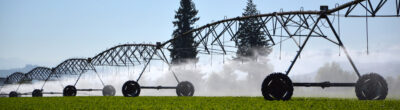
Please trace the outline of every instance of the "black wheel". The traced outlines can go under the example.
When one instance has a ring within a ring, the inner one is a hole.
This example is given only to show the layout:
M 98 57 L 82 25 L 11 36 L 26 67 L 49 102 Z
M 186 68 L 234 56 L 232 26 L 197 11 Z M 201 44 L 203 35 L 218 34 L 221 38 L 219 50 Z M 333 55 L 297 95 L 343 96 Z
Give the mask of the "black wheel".
M 177 85 L 176 92 L 178 96 L 193 96 L 194 92 L 195 92 L 193 84 L 187 81 L 182 81 L 184 82 L 181 82 Z
M 63 96 L 76 96 L 77 92 L 77 88 L 76 90 L 75 86 L 69 85 L 65 87 L 63 91 Z
M 376 73 L 371 73 L 363 75 L 358 79 L 358 80 L 355 86 L 355 91 L 357 96 L 359 100 L 381 100 L 385 99 L 388 93 L 388 89 L 387 84 L 384 78 Z
M 293 86 L 292 82 L 288 76 L 282 73 L 278 72 L 277 73 L 273 73 L 269 75 L 264 79 L 261 90 L 262 94 L 266 100 L 289 100 L 291 97 L 293 93 Z
M 19 93 L 15 91 L 11 91 L 9 94 L 9 97 L 19 97 Z
M 141 90 L 140 85 L 135 81 L 132 80 L 125 82 L 122 88 L 122 92 L 125 97 L 135 97 L 139 96 Z
M 105 86 L 104 87 L 102 91 L 103 95 L 104 96 L 115 96 L 116 91 L 114 87 L 111 85 L 107 85 Z
M 32 97 L 42 97 L 43 95 L 42 90 L 38 89 L 35 89 L 32 93 Z

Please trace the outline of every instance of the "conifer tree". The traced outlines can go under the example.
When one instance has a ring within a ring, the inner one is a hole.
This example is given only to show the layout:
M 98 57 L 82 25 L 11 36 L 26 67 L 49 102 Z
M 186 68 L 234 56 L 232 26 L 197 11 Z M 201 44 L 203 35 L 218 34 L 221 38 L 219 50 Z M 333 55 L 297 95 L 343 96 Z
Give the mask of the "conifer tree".
M 236 44 L 238 48 L 237 53 L 236 53 L 238 58 L 249 57 L 254 58 L 260 55 L 262 56 L 266 56 L 271 52 L 271 48 L 269 47 L 270 43 L 266 40 L 265 36 L 266 36 L 264 32 L 260 30 L 261 22 L 259 22 L 258 18 L 249 18 L 251 19 L 242 20 L 239 24 L 238 34 L 237 38 L 238 40 Z M 260 12 L 256 9 L 256 5 L 254 4 L 252 0 L 248 0 L 246 8 L 244 10 L 245 12 L 241 15 L 246 16 L 251 16 L 258 15 Z
M 197 21 L 199 20 L 199 17 L 196 17 L 198 10 L 196 10 L 195 5 L 192 1 L 193 0 L 181 0 L 179 9 L 176 12 L 175 19 L 177 20 L 173 22 L 173 23 L 176 28 L 172 34 L 173 38 L 177 37 L 179 38 L 177 38 L 171 42 L 172 46 L 172 48 L 170 51 L 170 56 L 172 59 L 172 63 L 177 64 L 177 63 L 181 63 L 186 61 L 189 59 L 195 59 L 197 55 L 197 51 L 195 46 L 194 48 L 194 38 L 192 33 L 181 36 L 184 33 L 189 31 L 193 29 L 192 25 Z

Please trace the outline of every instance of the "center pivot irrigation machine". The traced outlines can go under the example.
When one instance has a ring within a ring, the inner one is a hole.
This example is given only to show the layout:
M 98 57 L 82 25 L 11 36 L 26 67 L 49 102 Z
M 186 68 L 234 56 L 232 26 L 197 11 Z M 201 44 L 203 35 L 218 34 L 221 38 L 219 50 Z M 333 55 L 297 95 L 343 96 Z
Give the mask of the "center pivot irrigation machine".
M 21 72 L 16 72 L 7 77 L 4 83 L 4 84 L 9 85 L 13 84 L 17 84 L 19 86 L 15 89 L 17 90 L 12 91 L 8 94 L 10 98 L 11 97 L 17 97 L 23 95 L 31 95 L 31 93 L 33 97 L 37 97 L 42 96 L 41 91 L 40 89 L 36 89 L 32 92 L 28 93 L 22 93 L 18 92 L 22 84 L 31 82 L 32 81 L 41 81 L 45 80 L 49 77 L 51 73 L 51 69 L 50 68 L 42 67 L 37 67 L 25 74 Z M 0 90 L 1 91 L 4 86 L 2 86 Z M 8 95 L 6 94 L 0 94 L 3 95 Z
M 153 60 L 160 60 L 171 66 L 171 64 L 165 56 L 164 52 L 168 52 L 172 47 L 171 43 L 178 38 L 191 34 L 195 38 L 194 45 L 199 53 L 208 54 L 212 56 L 214 54 L 226 55 L 229 53 L 236 53 L 237 47 L 235 44 L 238 42 L 238 24 L 246 20 L 256 20 L 262 24 L 258 26 L 258 29 L 267 35 L 265 37 L 271 46 L 280 45 L 285 41 L 291 39 L 299 50 L 288 68 L 286 72 L 275 72 L 268 75 L 262 82 L 261 92 L 266 100 L 289 100 L 292 95 L 294 86 L 307 87 L 355 87 L 355 91 L 359 100 L 380 100 L 385 99 L 388 93 L 387 83 L 384 78 L 376 73 L 369 73 L 361 75 L 343 43 L 340 36 L 340 17 L 354 17 L 366 19 L 367 39 L 368 41 L 368 17 L 400 17 L 400 0 L 395 0 L 391 1 L 385 0 L 355 0 L 341 5 L 336 4 L 335 8 L 329 9 L 328 6 L 320 6 L 320 11 L 305 11 L 301 8 L 299 11 L 279 12 L 232 18 L 218 21 L 199 27 L 167 41 L 154 44 L 126 44 L 115 46 L 100 53 L 92 58 L 84 59 L 70 59 L 65 61 L 53 69 L 42 68 L 36 72 L 29 72 L 28 74 L 18 73 L 14 73 L 7 78 L 6 83 L 20 83 L 26 79 L 35 79 L 48 81 L 52 77 L 58 78 L 63 75 L 79 75 L 74 85 L 66 86 L 62 94 L 65 96 L 75 96 L 78 91 L 103 91 L 103 96 L 115 96 L 115 90 L 113 86 L 109 85 L 105 85 L 95 68 L 101 66 L 120 66 L 131 67 L 139 65 L 144 65 L 140 74 L 136 80 L 130 80 L 124 83 L 122 87 L 122 94 L 127 97 L 132 97 L 139 96 L 141 89 L 176 89 L 177 96 L 193 96 L 194 92 L 194 88 L 193 84 L 187 81 L 180 81 L 175 73 L 170 68 L 170 70 L 178 84 L 177 86 L 139 86 L 139 81 L 149 64 Z M 319 83 L 304 83 L 292 82 L 288 76 L 310 38 L 319 38 L 324 39 L 338 46 L 345 54 L 347 58 L 358 77 L 358 81 L 351 83 L 332 83 L 327 81 Z M 88 71 L 92 71 L 96 73 L 104 87 L 103 89 L 76 89 L 75 87 L 82 74 Z M 391 11 L 393 6 L 396 12 L 384 15 L 380 13 L 384 6 L 388 6 L 387 8 Z M 41 89 L 36 89 L 32 92 L 32 96 L 42 96 L 44 83 Z M 10 97 L 29 94 L 29 93 L 21 94 L 17 92 L 18 89 L 10 93 Z M 345 10 L 345 14 L 340 14 L 340 10 Z M 365 14 L 353 14 L 357 12 L 365 12 Z M 337 29 L 333 24 L 337 20 Z M 53 94 L 58 92 L 47 92 Z M 324 33 L 329 31 L 331 34 Z
M 119 45 L 106 50 L 100 53 L 94 57 L 89 59 L 92 65 L 97 66 L 134 66 L 143 65 L 143 69 L 141 70 L 139 75 L 136 80 L 130 80 L 124 83 L 122 89 L 122 94 L 127 97 L 134 97 L 139 96 L 141 89 L 176 89 L 177 96 L 193 96 L 194 92 L 194 88 L 193 84 L 187 81 L 180 81 L 175 73 L 171 69 L 171 72 L 178 84 L 177 86 L 140 86 L 138 83 L 146 69 L 149 65 L 152 60 L 160 60 L 164 62 L 170 66 L 169 62 L 165 55 L 160 43 L 159 41 L 156 45 L 152 44 L 129 44 Z
M 96 70 L 92 64 L 86 59 L 78 58 L 72 58 L 74 59 L 69 59 L 64 61 L 54 68 L 53 67 L 53 71 L 51 75 L 55 75 L 57 77 L 67 75 L 69 76 L 74 75 L 78 75 L 78 77 L 75 81 L 73 85 L 67 85 L 62 92 L 63 96 L 76 96 L 78 90 L 79 91 L 101 91 L 103 92 L 103 96 L 113 96 L 115 95 L 115 91 L 114 87 L 109 85 L 105 85 L 104 83 L 98 74 Z M 102 85 L 103 85 L 103 89 L 91 89 L 93 88 L 87 89 L 78 89 L 75 87 L 83 74 L 89 71 L 91 71 L 93 72 L 98 76 L 100 80 Z M 44 85 L 47 81 L 48 80 L 46 80 L 42 87 L 43 90 Z
M 17 90 L 10 92 L 9 97 L 18 97 L 22 95 L 28 95 L 32 94 L 33 97 L 40 97 L 44 94 L 61 94 L 64 96 L 76 96 L 78 91 L 102 91 L 103 96 L 114 96 L 116 92 L 115 88 L 111 85 L 105 85 L 105 84 L 99 74 L 97 73 L 96 66 L 121 66 L 126 67 L 139 65 L 143 65 L 143 68 L 140 73 L 139 77 L 135 80 L 130 80 L 125 83 L 122 88 L 122 92 L 124 96 L 129 97 L 134 97 L 139 96 L 141 89 L 176 89 L 177 96 L 193 96 L 194 92 L 194 88 L 193 84 L 187 81 L 180 81 L 174 72 L 172 71 L 174 77 L 178 84 L 177 86 L 140 86 L 138 83 L 150 62 L 150 61 L 155 60 L 159 60 L 163 61 L 168 64 L 169 63 L 163 51 L 160 47 L 161 43 L 157 43 L 156 45 L 152 44 L 129 44 L 119 45 L 106 50 L 91 58 L 86 59 L 78 58 L 69 59 L 64 61 L 54 68 L 51 69 L 39 67 L 26 74 L 18 72 L 8 76 L 5 82 L 9 84 L 19 83 Z M 50 79 L 56 77 L 59 81 L 61 76 L 77 76 L 78 76 L 73 85 L 67 85 L 62 92 L 44 92 L 43 88 Z M 75 87 L 83 74 L 90 71 L 94 72 L 98 77 L 103 86 L 103 89 L 94 89 L 92 88 L 78 89 Z M 29 81 L 32 79 L 43 80 L 44 82 L 41 89 L 36 89 L 30 93 L 19 93 L 17 92 L 23 82 Z
M 261 92 L 266 100 L 289 100 L 292 95 L 294 86 L 307 87 L 355 87 L 355 91 L 359 100 L 380 100 L 385 99 L 388 93 L 387 83 L 384 78 L 376 73 L 369 73 L 362 75 L 359 72 L 356 66 L 351 58 L 340 37 L 340 17 L 362 17 L 366 19 L 367 39 L 368 40 L 368 17 L 399 17 L 400 9 L 400 4 L 399 0 L 395 0 L 388 2 L 388 0 L 356 0 L 340 5 L 336 4 L 335 8 L 329 10 L 328 6 L 320 6 L 320 11 L 303 11 L 303 8 L 299 11 L 282 12 L 277 12 L 252 16 L 239 17 L 217 21 L 192 30 L 183 34 L 183 35 L 175 37 L 176 38 L 184 36 L 188 34 L 193 34 L 195 38 L 195 45 L 199 51 L 206 53 L 206 54 L 219 53 L 224 55 L 231 52 L 229 48 L 236 47 L 227 45 L 224 34 L 228 33 L 228 41 L 233 41 L 235 45 L 238 41 L 237 36 L 238 31 L 237 24 L 246 20 L 253 19 L 261 23 L 258 28 L 258 29 L 266 34 L 267 39 L 271 46 L 282 45 L 282 42 L 291 39 L 299 50 L 290 64 L 286 72 L 274 72 L 267 76 L 262 83 Z M 354 83 L 332 83 L 327 81 L 319 83 L 300 83 L 292 82 L 288 76 L 304 48 L 311 37 L 324 39 L 340 47 L 344 52 L 347 58 L 359 79 Z M 379 12 L 385 4 L 392 5 L 394 8 L 389 8 L 390 12 L 395 9 L 395 12 L 388 15 L 379 14 Z M 339 33 L 336 30 L 333 24 L 332 18 L 337 18 Z M 359 11 L 365 11 L 365 15 L 357 15 L 352 13 Z M 162 44 L 162 46 L 174 41 L 176 39 L 172 39 Z M 340 10 L 346 10 L 344 15 L 340 15 Z M 332 37 L 323 32 L 331 32 Z M 280 30 L 280 34 L 276 34 L 278 30 Z M 278 37 L 280 42 L 276 42 Z M 217 45 L 217 49 L 212 47 Z M 368 49 L 368 42 L 367 43 L 367 51 Z

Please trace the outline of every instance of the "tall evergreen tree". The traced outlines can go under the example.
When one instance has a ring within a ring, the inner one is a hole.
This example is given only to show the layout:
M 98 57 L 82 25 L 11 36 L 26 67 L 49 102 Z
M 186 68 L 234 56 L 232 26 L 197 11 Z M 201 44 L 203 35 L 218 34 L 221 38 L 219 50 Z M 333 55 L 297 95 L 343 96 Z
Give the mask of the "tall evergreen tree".
M 237 37 L 238 41 L 235 46 L 238 46 L 237 54 L 236 52 L 238 58 L 248 57 L 252 57 L 253 58 L 259 55 L 264 56 L 268 55 L 271 51 L 271 48 L 268 46 L 270 45 L 266 39 L 266 37 L 265 39 L 266 34 L 260 30 L 261 22 L 259 22 L 258 18 L 252 18 L 241 21 L 239 24 L 238 36 Z M 255 5 L 252 0 L 248 0 L 246 8 L 244 10 L 245 12 L 241 15 L 245 16 L 249 16 L 258 15 L 259 13 Z
M 179 9 L 176 12 L 175 19 L 177 20 L 173 22 L 173 23 L 176 28 L 173 33 L 173 37 L 176 38 L 174 37 L 180 36 L 181 37 L 177 38 L 171 42 L 172 46 L 170 57 L 172 58 L 172 63 L 176 64 L 179 63 L 184 62 L 189 59 L 195 59 L 197 55 L 197 51 L 195 46 L 194 48 L 194 38 L 192 33 L 181 36 L 180 35 L 193 29 L 192 25 L 197 21 L 199 20 L 199 17 L 196 17 L 198 10 L 195 9 L 195 6 L 192 0 L 181 0 Z

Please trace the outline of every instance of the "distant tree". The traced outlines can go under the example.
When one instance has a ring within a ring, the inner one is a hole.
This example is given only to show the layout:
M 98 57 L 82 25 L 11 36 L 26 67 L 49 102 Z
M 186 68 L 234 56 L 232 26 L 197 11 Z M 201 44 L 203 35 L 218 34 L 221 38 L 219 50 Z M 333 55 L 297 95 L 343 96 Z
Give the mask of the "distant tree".
M 238 58 L 245 57 L 255 57 L 259 55 L 263 56 L 267 56 L 271 51 L 271 47 L 270 49 L 269 44 L 265 37 L 267 35 L 259 29 L 261 22 L 259 22 L 258 18 L 249 18 L 251 19 L 242 20 L 239 24 L 238 35 L 237 37 L 238 41 L 235 46 L 238 46 L 237 54 L 236 52 Z M 254 4 L 252 0 L 248 0 L 246 8 L 244 10 L 245 12 L 241 15 L 245 16 L 249 16 L 258 15 L 259 11 L 256 9 L 256 5 Z
M 342 82 L 349 82 L 356 81 L 357 79 L 357 77 L 355 73 L 349 72 L 342 69 L 339 63 L 335 62 L 331 62 L 333 63 L 327 63 L 322 67 L 319 68 L 317 72 L 316 78 L 315 80 L 319 82 L 320 81 L 325 81 Z
M 192 33 L 181 36 L 180 35 L 193 29 L 192 25 L 197 21 L 199 20 L 199 17 L 196 17 L 198 10 L 195 9 L 195 6 L 192 0 L 181 0 L 179 9 L 176 12 L 175 19 L 177 20 L 173 22 L 173 23 L 176 28 L 173 33 L 173 38 L 179 36 L 181 37 L 177 38 L 171 42 L 172 46 L 170 57 L 172 58 L 172 63 L 176 64 L 184 62 L 189 59 L 195 59 L 197 55 L 197 51 L 195 46 L 194 48 L 194 38 Z
M 400 80 L 400 74 L 397 79 L 398 79 L 399 82 Z

